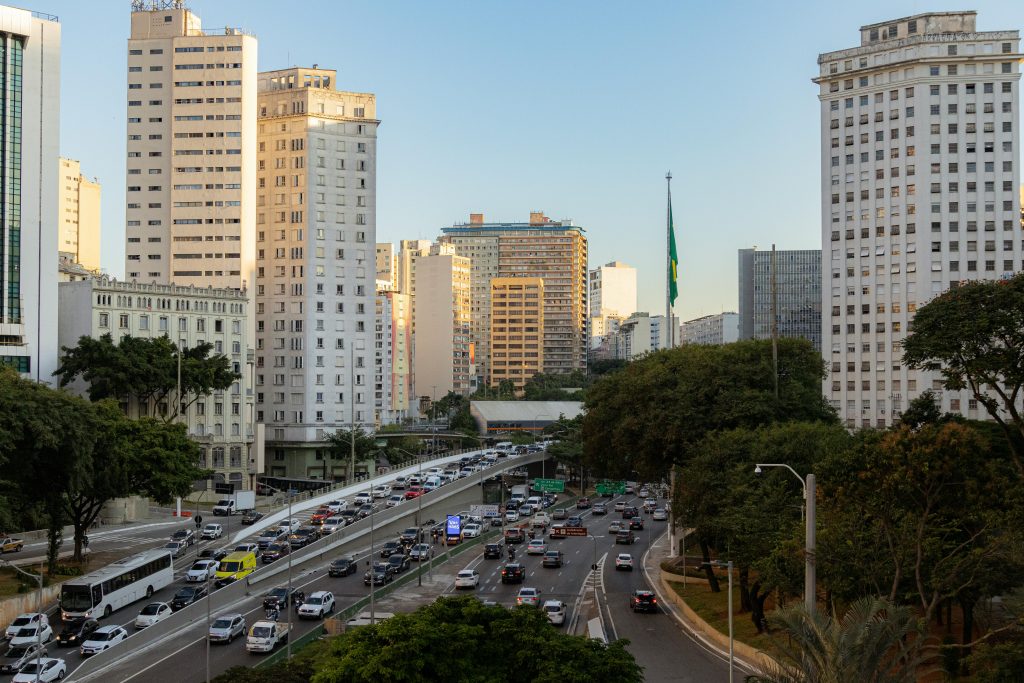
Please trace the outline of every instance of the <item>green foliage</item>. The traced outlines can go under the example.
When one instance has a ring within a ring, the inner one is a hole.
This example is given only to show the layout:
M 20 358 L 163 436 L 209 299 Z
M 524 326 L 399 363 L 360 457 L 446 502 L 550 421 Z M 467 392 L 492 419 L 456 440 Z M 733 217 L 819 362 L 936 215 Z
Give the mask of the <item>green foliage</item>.
M 570 373 L 548 374 L 540 373 L 530 378 L 524 386 L 522 400 L 535 401 L 556 400 L 554 401 L 583 400 L 583 392 L 578 390 L 584 389 L 590 384 L 590 380 L 584 372 L 574 371 Z M 565 391 L 568 389 L 575 389 L 579 391 Z
M 1002 683 L 1019 680 L 1021 674 L 1024 670 L 1024 635 L 1018 632 L 1008 639 L 1002 642 L 981 645 L 967 660 L 970 669 L 974 675 L 974 680 L 978 683 Z

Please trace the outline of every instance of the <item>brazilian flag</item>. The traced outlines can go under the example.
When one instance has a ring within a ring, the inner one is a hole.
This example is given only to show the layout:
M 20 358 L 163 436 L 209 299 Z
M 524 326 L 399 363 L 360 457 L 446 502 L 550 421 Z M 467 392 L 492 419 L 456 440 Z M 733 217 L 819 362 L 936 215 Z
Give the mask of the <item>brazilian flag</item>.
M 678 275 L 677 271 L 678 263 L 671 204 L 668 209 L 669 255 L 669 296 L 670 306 L 674 304 L 678 296 L 678 288 L 677 283 Z

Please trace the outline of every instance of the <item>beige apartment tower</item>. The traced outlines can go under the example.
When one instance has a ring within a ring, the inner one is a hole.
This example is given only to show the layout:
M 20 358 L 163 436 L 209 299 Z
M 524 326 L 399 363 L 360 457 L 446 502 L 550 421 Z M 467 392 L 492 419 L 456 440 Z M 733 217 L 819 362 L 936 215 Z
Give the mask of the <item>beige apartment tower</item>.
M 496 387 L 506 380 L 512 382 L 516 390 L 521 390 L 529 379 L 544 369 L 544 279 L 537 277 L 498 277 L 491 280 L 490 310 L 491 314 L 490 346 L 491 358 L 490 385 Z
M 415 349 L 414 362 L 415 394 L 420 397 L 440 398 L 452 391 L 465 395 L 473 390 L 473 377 L 471 371 L 473 351 L 470 338 L 470 259 L 455 254 L 449 245 L 436 245 L 429 254 L 416 260 L 417 295 L 414 308 Z
M 58 199 L 59 206 L 58 251 L 62 258 L 77 264 L 90 271 L 99 271 L 100 265 L 101 222 L 100 215 L 101 185 L 96 181 L 90 181 L 82 175 L 79 161 L 60 157 L 60 167 Z
M 132 6 L 128 59 L 126 232 L 126 273 L 128 279 L 163 284 L 240 289 L 252 286 L 254 271 L 255 184 L 256 180 L 256 38 L 233 28 L 204 31 L 199 17 L 177 2 L 166 10 L 138 0 Z
M 380 282 L 386 283 L 388 291 L 398 291 L 398 256 L 393 243 L 376 243 L 376 279 Z

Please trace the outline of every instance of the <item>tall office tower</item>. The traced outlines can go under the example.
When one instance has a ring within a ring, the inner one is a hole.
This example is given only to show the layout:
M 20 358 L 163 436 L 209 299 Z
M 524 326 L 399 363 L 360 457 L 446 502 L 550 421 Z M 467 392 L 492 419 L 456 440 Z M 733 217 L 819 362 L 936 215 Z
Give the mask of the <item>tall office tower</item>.
M 415 267 L 417 295 L 414 311 L 415 343 L 414 366 L 414 385 L 417 396 L 438 399 L 452 391 L 465 395 L 472 392 L 475 379 L 472 374 L 472 347 L 470 339 L 470 259 L 456 255 L 449 245 L 437 245 L 431 248 L 429 255 L 417 259 Z
M 474 273 L 473 287 L 474 335 L 480 376 L 486 378 L 489 372 L 489 351 L 486 347 L 490 334 L 490 280 L 494 277 L 540 277 L 544 279 L 544 373 L 563 373 L 585 369 L 587 357 L 587 241 L 583 228 L 566 221 L 553 221 L 540 212 L 531 212 L 529 223 L 486 223 L 482 214 L 472 214 L 469 223 L 443 228 L 441 241 L 452 245 L 458 254 L 472 259 Z
M 626 318 L 636 312 L 637 302 L 637 278 L 636 269 L 621 262 L 614 261 L 589 271 L 590 317 L 611 316 Z
M 723 313 L 704 316 L 699 318 L 683 322 L 681 326 L 681 339 L 683 344 L 717 345 L 735 342 L 739 340 L 739 315 L 734 312 L 723 312 Z
M 0 118 L 0 238 L 0 362 L 35 380 L 50 383 L 58 360 L 57 331 L 59 135 L 61 27 L 56 18 L 0 5 L 0 92 L 4 101 Z
M 997 279 L 1022 270 L 1019 231 L 1019 37 L 1017 31 L 977 32 L 974 11 L 923 14 L 861 27 L 860 46 L 818 56 L 821 111 L 822 287 L 828 316 L 822 316 L 822 349 L 831 371 L 823 391 L 848 426 L 890 425 L 911 400 L 927 389 L 935 389 L 943 410 L 980 418 L 985 415 L 967 393 L 946 391 L 938 374 L 911 370 L 902 363 L 902 343 L 917 307 L 964 280 Z
M 204 32 L 199 17 L 184 7 L 183 1 L 155 3 L 133 0 L 128 51 L 126 273 L 129 280 L 206 287 L 242 289 L 253 286 L 255 249 L 256 135 L 256 39 L 233 28 Z
M 58 236 L 58 248 L 61 258 L 78 264 L 88 270 L 100 271 L 100 244 L 101 240 L 100 219 L 100 209 L 101 187 L 97 181 L 90 181 L 82 175 L 79 161 L 60 157 L 60 169 L 58 183 L 58 215 L 59 219 Z
M 375 373 L 374 393 L 377 424 L 398 424 L 409 415 L 412 396 L 412 334 L 411 301 L 409 296 L 390 289 L 382 289 L 379 283 L 376 298 L 376 313 L 374 351 Z
M 259 73 L 258 110 L 259 170 L 256 223 L 257 405 L 267 426 L 267 447 L 272 463 L 284 463 L 289 476 L 324 477 L 324 462 L 316 457 L 325 434 L 356 425 L 372 428 L 376 419 L 370 386 L 374 371 L 375 279 L 376 136 L 378 125 L 375 95 L 335 90 L 336 72 L 330 69 L 294 68 Z M 325 476 L 336 479 L 347 476 L 347 462 L 339 462 Z
M 821 351 L 821 250 L 797 250 L 772 252 L 753 249 L 742 249 L 738 251 L 739 312 L 739 339 L 770 339 L 772 335 L 773 281 L 772 270 L 774 257 L 774 298 L 777 311 L 778 335 L 783 338 L 805 338 L 812 342 L 816 350 Z
M 391 291 L 398 291 L 398 279 L 397 254 L 393 243 L 377 243 L 375 249 L 376 273 L 376 280 L 389 283 L 387 289 Z
M 544 362 L 544 279 L 537 277 L 498 277 L 491 280 L 491 296 L 490 300 L 491 322 L 490 338 L 491 360 L 490 384 L 496 386 L 507 380 L 512 382 L 516 390 L 521 390 L 529 379 L 542 371 Z

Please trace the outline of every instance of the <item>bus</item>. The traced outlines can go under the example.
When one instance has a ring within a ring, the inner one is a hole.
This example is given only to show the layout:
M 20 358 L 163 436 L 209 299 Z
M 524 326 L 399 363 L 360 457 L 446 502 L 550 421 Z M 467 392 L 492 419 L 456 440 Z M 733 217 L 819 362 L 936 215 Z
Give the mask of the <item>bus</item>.
M 66 581 L 61 586 L 60 601 L 61 617 L 66 622 L 90 618 L 107 617 L 114 611 L 143 598 L 150 598 L 154 592 L 171 584 L 173 580 L 173 563 L 169 550 L 157 549 L 136 554 L 116 561 L 92 573 Z

